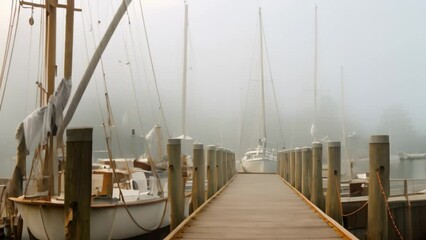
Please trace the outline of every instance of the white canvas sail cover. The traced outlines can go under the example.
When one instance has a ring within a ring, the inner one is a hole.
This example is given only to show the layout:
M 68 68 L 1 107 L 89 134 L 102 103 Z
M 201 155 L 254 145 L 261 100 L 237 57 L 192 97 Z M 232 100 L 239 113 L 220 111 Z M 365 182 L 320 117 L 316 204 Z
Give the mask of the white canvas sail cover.
M 37 109 L 24 119 L 17 130 L 16 137 L 19 142 L 25 139 L 27 154 L 39 144 L 46 144 L 48 133 L 55 135 L 58 128 L 60 128 L 63 122 L 63 112 L 66 106 L 71 93 L 72 82 L 71 79 L 62 79 L 54 95 L 50 96 L 49 101 L 47 105 Z
M 166 157 L 166 146 L 161 128 L 159 125 L 155 125 L 151 130 L 145 137 L 145 138 L 147 142 L 149 154 L 154 163 L 159 163 L 167 160 Z

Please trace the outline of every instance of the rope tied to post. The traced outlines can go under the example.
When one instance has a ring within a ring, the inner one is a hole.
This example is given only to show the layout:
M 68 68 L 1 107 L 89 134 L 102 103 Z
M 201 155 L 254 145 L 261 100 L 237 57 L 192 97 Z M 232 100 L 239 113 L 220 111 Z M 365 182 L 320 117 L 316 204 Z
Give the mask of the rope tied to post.
M 404 239 L 397 226 L 394 219 L 390 209 L 390 207 L 388 203 L 388 198 L 387 200 L 386 194 L 383 187 L 379 173 L 379 169 L 376 169 L 376 174 L 378 181 L 381 193 L 382 193 L 383 199 L 386 205 L 387 210 L 389 218 L 391 219 L 393 226 L 397 234 L 401 240 L 405 240 Z
M 339 186 L 338 188 L 338 183 L 337 178 L 335 182 L 336 188 L 336 189 L 338 196 L 340 208 L 342 216 L 343 217 L 347 217 L 355 214 L 360 211 L 366 206 L 368 205 L 368 201 L 365 202 L 362 206 L 355 210 L 349 213 L 343 213 L 343 208 L 341 200 L 340 191 Z

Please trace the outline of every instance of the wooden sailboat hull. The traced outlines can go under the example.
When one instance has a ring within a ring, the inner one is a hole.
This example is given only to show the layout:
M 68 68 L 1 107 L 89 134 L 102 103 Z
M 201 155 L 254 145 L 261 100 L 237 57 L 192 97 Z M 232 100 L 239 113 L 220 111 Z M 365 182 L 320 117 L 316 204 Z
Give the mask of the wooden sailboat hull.
M 137 223 L 132 220 L 123 203 L 121 202 L 115 204 L 111 203 L 92 204 L 90 216 L 90 239 L 118 239 L 129 238 L 141 235 L 157 229 L 159 227 L 164 227 L 170 224 L 170 203 L 164 198 L 157 198 L 152 200 L 145 200 L 135 201 L 127 204 L 130 213 Z M 13 200 L 25 223 L 36 238 L 41 239 L 64 239 L 64 228 L 65 217 L 63 201 L 53 201 L 49 202 L 45 201 L 33 201 L 14 198 Z M 187 215 L 187 206 L 185 211 Z M 138 224 L 145 229 L 140 228 Z M 189 202 L 187 197 L 186 202 Z

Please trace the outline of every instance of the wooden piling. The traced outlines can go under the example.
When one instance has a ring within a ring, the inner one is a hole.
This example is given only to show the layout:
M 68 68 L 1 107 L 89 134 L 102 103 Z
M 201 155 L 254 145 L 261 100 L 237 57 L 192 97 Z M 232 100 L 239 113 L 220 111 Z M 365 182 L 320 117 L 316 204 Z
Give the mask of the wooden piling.
M 227 158 L 228 170 L 228 174 L 227 172 L 228 177 L 227 181 L 229 182 L 233 175 L 232 174 L 233 171 L 232 166 L 232 151 L 228 149 L 227 154 Z
M 295 148 L 295 187 L 300 193 L 302 189 L 302 153 L 301 148 Z
M 223 158 L 222 151 L 223 153 L 223 148 L 219 147 L 216 151 L 216 155 L 217 173 L 217 191 L 222 188 L 223 184 L 224 186 L 223 179 Z
M 322 178 L 322 143 L 318 142 L 313 142 L 312 145 L 312 179 L 311 201 L 314 204 L 319 208 L 324 211 L 325 210 L 324 201 L 323 189 Z
M 223 185 L 225 185 L 228 181 L 228 157 L 227 153 L 228 149 L 223 149 L 222 155 L 223 167 Z
M 388 217 L 386 209 L 386 202 L 382 193 L 381 184 L 386 196 L 386 200 L 389 196 L 390 188 L 389 180 L 390 160 L 389 140 L 389 136 L 385 135 L 374 135 L 376 136 L 371 136 L 369 146 L 369 170 L 370 174 L 369 181 L 368 214 L 368 222 L 367 235 L 368 239 L 388 239 Z
M 278 151 L 277 154 L 277 162 L 276 160 L 277 167 L 276 174 L 279 174 L 277 175 L 282 176 L 281 169 L 281 164 L 282 166 L 281 161 L 281 151 Z
M 67 156 L 65 176 L 65 199 L 64 204 L 65 226 L 65 239 L 90 239 L 90 221 L 91 199 L 91 191 L 92 151 L 92 138 L 93 128 L 75 128 L 73 129 L 67 129 L 66 133 L 67 139 L 67 143 L 66 152 Z
M 291 149 L 290 152 L 290 170 L 289 175 L 290 179 L 290 183 L 294 188 L 295 184 L 295 149 Z
M 204 182 L 205 176 L 205 170 L 204 151 L 203 144 L 199 143 L 194 143 L 193 146 L 193 179 L 192 194 L 191 194 L 193 210 L 194 211 L 205 202 L 205 186 Z
M 340 190 L 341 182 L 340 184 L 341 168 L 341 151 L 340 142 L 328 142 L 328 173 L 326 203 L 326 214 L 328 215 L 341 225 L 342 223 L 342 217 L 340 197 Z
M 288 182 L 289 182 L 290 170 L 290 150 L 285 150 L 284 153 L 284 179 Z
M 215 181 L 216 158 L 216 147 L 212 145 L 208 145 L 210 146 L 207 146 L 207 191 L 207 196 L 208 200 L 210 198 L 216 193 L 217 189 L 217 181 Z
M 181 150 L 181 139 L 169 139 L 167 145 L 168 167 L 168 196 L 170 203 L 171 208 L 171 212 L 170 217 L 171 217 L 170 226 L 170 231 L 176 228 L 184 219 L 184 183 L 182 173 Z
M 311 148 L 307 147 L 303 147 L 305 148 L 302 148 L 302 194 L 308 199 L 312 198 L 311 197 L 311 192 L 312 172 L 312 152 Z

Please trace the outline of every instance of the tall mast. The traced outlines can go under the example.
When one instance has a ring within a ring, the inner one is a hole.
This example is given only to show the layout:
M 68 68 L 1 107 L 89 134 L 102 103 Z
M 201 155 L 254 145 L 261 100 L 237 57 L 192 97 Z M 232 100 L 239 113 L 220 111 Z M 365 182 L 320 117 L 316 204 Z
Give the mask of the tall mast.
M 263 131 L 263 135 L 262 137 L 266 139 L 266 133 L 265 114 L 265 99 L 264 94 L 265 96 L 264 89 L 264 72 L 263 53 L 263 26 L 261 13 L 261 9 L 259 6 L 259 19 L 260 25 L 259 23 L 260 31 L 260 60 L 261 80 L 261 112 L 262 116 L 261 121 L 261 126 Z M 264 144 L 265 144 L 266 147 L 266 141 Z
M 45 99 L 45 104 L 47 104 L 49 97 L 53 94 L 55 86 L 56 64 L 56 14 L 56 5 L 58 5 L 58 0 L 50 0 L 46 2 L 46 16 L 47 22 L 46 41 L 45 45 L 46 53 L 47 58 L 46 59 L 45 65 L 47 76 L 46 80 L 47 90 L 47 95 Z
M 74 0 L 67 0 L 66 13 L 66 20 L 65 41 L 64 72 L 64 77 L 67 81 L 72 76 L 72 72 L 73 46 L 74 16 Z
M 182 125 L 183 137 L 185 140 L 186 136 L 186 99 L 187 71 L 187 52 L 188 32 L 188 5 L 186 1 L 185 2 L 185 10 L 184 31 L 184 42 L 183 63 L 183 74 L 182 95 Z
M 341 101 L 342 107 L 341 105 L 342 119 L 342 144 L 344 148 L 344 156 L 348 163 L 349 172 L 348 173 L 351 180 L 352 178 L 352 170 L 351 161 L 349 157 L 348 150 L 348 148 L 346 140 L 346 119 L 345 104 L 344 91 L 344 87 L 343 66 L 341 66 Z
M 315 34 L 314 32 L 315 37 L 314 42 L 314 102 L 313 121 L 313 125 L 311 129 L 311 133 L 314 139 L 315 142 L 316 138 L 316 134 L 317 116 L 317 54 L 318 56 L 317 51 L 317 6 L 315 3 Z

